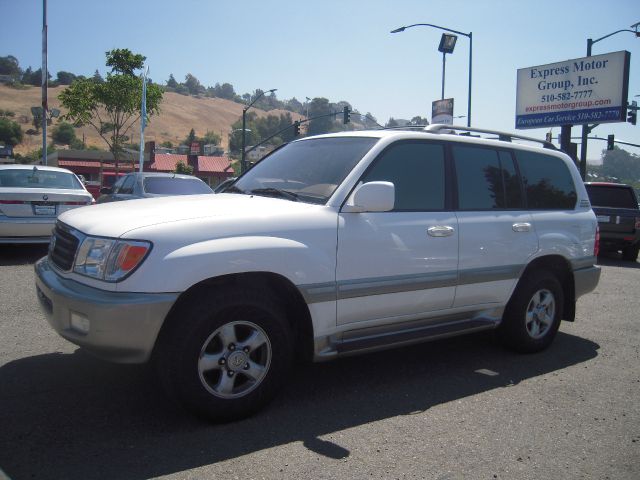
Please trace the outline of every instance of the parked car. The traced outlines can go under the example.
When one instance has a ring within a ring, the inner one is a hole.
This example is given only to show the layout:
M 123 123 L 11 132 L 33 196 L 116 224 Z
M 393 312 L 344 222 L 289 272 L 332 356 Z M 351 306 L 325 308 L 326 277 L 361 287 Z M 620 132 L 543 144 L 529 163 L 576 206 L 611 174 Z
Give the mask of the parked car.
M 93 198 L 75 174 L 68 170 L 55 167 L 11 164 L 13 165 L 0 165 L 0 243 L 48 243 L 57 217 L 60 213 L 93 203 Z
M 129 173 L 118 179 L 112 187 L 104 187 L 100 190 L 101 194 L 97 203 L 103 203 L 117 201 L 161 196 L 182 195 L 209 194 L 214 192 L 205 182 L 194 176 L 171 173 L 141 172 L 143 173 Z
M 421 131 L 355 131 L 304 138 L 292 142 L 269 154 L 221 194 L 99 205 L 91 211 L 68 212 L 58 220 L 49 256 L 35 264 L 38 297 L 50 324 L 61 336 L 108 360 L 131 363 L 152 361 L 165 388 L 183 406 L 211 420 L 228 420 L 250 415 L 272 398 L 294 362 L 301 359 L 323 360 L 483 330 L 494 330 L 507 347 L 523 352 L 540 352 L 552 343 L 561 320 L 574 321 L 576 299 L 596 287 L 601 272 L 596 262 L 596 219 L 577 169 L 570 158 L 545 142 L 545 149 L 516 142 L 524 137 L 490 131 L 495 140 L 445 133 L 462 127 L 432 125 Z
M 621 251 L 624 260 L 636 261 L 640 248 L 640 211 L 637 197 L 633 188 L 628 185 L 615 183 L 597 182 L 588 182 L 585 186 L 598 221 L 600 234 L 600 251 Z

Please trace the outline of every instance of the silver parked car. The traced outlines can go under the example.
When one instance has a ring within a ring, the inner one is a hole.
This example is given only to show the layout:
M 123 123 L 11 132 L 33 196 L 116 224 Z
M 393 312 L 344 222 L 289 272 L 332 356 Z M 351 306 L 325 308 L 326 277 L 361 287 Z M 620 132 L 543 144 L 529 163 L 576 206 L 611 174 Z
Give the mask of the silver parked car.
M 57 216 L 65 211 L 83 206 L 90 205 L 94 202 L 92 195 L 88 192 L 75 174 L 68 170 L 56 167 L 23 165 L 0 165 L 0 243 L 48 243 Z
M 212 194 L 213 190 L 204 182 L 195 176 L 173 173 L 151 172 L 139 172 L 128 174 L 122 177 L 111 187 L 103 187 L 100 191 L 101 195 L 96 203 L 104 203 L 118 201 L 162 196 L 185 195 Z

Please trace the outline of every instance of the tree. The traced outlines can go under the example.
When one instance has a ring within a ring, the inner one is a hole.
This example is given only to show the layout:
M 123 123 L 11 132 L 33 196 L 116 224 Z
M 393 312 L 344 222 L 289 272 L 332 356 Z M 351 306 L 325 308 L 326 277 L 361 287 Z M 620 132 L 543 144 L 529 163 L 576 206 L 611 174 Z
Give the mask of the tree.
M 70 85 L 75 79 L 76 81 L 77 76 L 72 73 L 64 71 L 61 71 L 57 72 L 57 82 L 61 85 Z
M 332 127 L 332 119 L 329 115 L 332 111 L 330 107 L 328 99 L 315 97 L 309 104 L 309 118 L 320 117 L 322 118 L 316 118 L 310 121 L 308 125 L 308 135 L 322 134 L 330 132 Z
M 181 174 L 192 175 L 193 175 L 194 171 L 194 168 L 190 165 L 185 164 L 182 160 L 179 160 L 176 164 L 175 173 Z
M 191 95 L 197 95 L 203 93 L 205 90 L 198 79 L 190 73 L 185 76 L 185 80 L 184 84 L 188 90 Z
M 19 79 L 22 72 L 17 58 L 11 55 L 9 55 L 4 57 L 0 57 L 0 75 L 9 75 L 15 79 Z
M 42 84 L 42 69 L 40 68 L 34 71 L 29 66 L 23 73 L 21 82 L 28 85 L 39 86 Z M 49 80 L 52 78 L 51 74 L 47 72 L 47 77 Z
M 142 67 L 145 57 L 125 49 L 117 49 L 106 53 L 107 65 L 112 67 L 112 72 L 107 74 L 107 79 L 102 83 L 97 83 L 91 79 L 80 79 L 60 93 L 59 98 L 63 107 L 69 111 L 63 118 L 77 124 L 87 124 L 92 126 L 106 143 L 114 157 L 116 174 L 124 143 L 128 140 L 128 133 L 132 127 L 141 117 L 140 109 L 142 93 L 142 79 L 134 75 L 134 71 Z M 147 84 L 147 118 L 158 113 L 163 94 L 162 89 L 154 84 Z
M 429 125 L 429 120 L 428 122 L 427 118 L 423 118 L 420 116 L 416 116 L 411 119 L 411 124 L 414 125 Z
M 23 139 L 23 133 L 20 125 L 16 122 L 5 117 L 0 117 L 0 140 L 6 145 L 13 146 L 17 145 L 21 143 Z
M 103 78 L 100 74 L 98 70 L 96 69 L 91 79 L 94 83 L 104 83 L 104 79 Z
M 215 145 L 219 145 L 221 140 L 221 139 L 220 135 L 212 131 L 207 131 L 202 139 L 202 140 L 205 145 L 210 144 Z
M 195 133 L 195 130 L 192 128 L 189 133 L 184 142 L 184 144 L 190 147 L 192 143 L 197 141 L 197 137 Z
M 398 126 L 398 122 L 392 117 L 390 117 L 390 118 L 386 125 L 385 126 L 389 128 L 397 127 Z
M 75 131 L 73 125 L 67 122 L 59 122 L 53 129 L 52 138 L 56 143 L 61 144 L 71 145 L 76 140 L 77 140 Z
M 640 178 L 640 158 L 636 155 L 631 154 L 627 151 L 616 146 L 613 151 L 604 150 L 602 157 L 602 173 L 607 177 L 616 177 L 620 182 L 631 183 L 637 182 Z
M 178 82 L 175 79 L 173 75 L 174 74 L 170 74 L 169 78 L 166 83 L 168 87 L 172 88 L 176 88 L 178 86 Z

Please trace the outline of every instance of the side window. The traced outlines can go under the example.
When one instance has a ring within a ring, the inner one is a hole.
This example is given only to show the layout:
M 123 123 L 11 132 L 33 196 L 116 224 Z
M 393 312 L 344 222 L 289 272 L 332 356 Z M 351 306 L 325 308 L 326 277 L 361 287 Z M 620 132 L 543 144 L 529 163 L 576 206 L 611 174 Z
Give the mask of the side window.
M 503 173 L 500 167 L 500 160 L 496 150 L 471 146 L 456 145 L 452 148 L 455 164 L 458 193 L 458 208 L 462 210 L 482 210 L 506 208 L 503 180 Z
M 132 175 L 127 175 L 123 183 L 120 188 L 116 193 L 123 194 L 132 194 L 135 181 L 135 177 Z
M 362 179 L 363 182 L 379 181 L 388 181 L 395 184 L 395 211 L 430 211 L 445 210 L 445 172 L 444 149 L 442 145 L 426 143 L 403 143 L 394 144 L 386 150 L 375 160 L 373 165 L 365 174 Z
M 458 209 L 466 210 L 523 209 L 523 198 L 519 179 L 512 156 L 507 152 L 473 146 L 455 145 L 452 149 L 455 163 L 458 194 Z
M 538 153 L 517 150 L 516 155 L 527 199 L 528 208 L 542 210 L 565 209 L 574 209 L 577 199 L 577 194 L 572 177 L 567 167 L 561 159 L 551 156 Z
M 513 159 L 510 153 L 500 150 L 499 155 L 505 192 L 505 206 L 509 209 L 523 209 L 524 207 L 523 197 L 520 179 L 517 173 Z

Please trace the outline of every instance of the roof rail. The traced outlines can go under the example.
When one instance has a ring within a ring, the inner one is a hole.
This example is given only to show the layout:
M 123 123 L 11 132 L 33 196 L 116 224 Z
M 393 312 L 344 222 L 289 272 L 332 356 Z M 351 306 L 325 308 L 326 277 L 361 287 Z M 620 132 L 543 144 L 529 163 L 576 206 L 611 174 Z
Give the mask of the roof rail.
M 384 127 L 380 130 L 407 130 L 418 129 L 422 130 L 426 129 L 429 125 L 420 125 L 406 124 L 408 125 L 396 126 L 388 127 Z
M 496 139 L 500 141 L 511 142 L 515 139 L 538 143 L 542 144 L 544 148 L 555 150 L 558 150 L 556 146 L 549 142 L 535 138 L 509 133 L 472 127 L 468 127 L 444 124 L 433 124 L 428 126 L 424 129 L 426 132 L 438 134 L 441 133 L 452 133 L 451 130 L 467 132 L 466 135 L 470 135 L 472 132 L 479 133 L 496 135 Z

